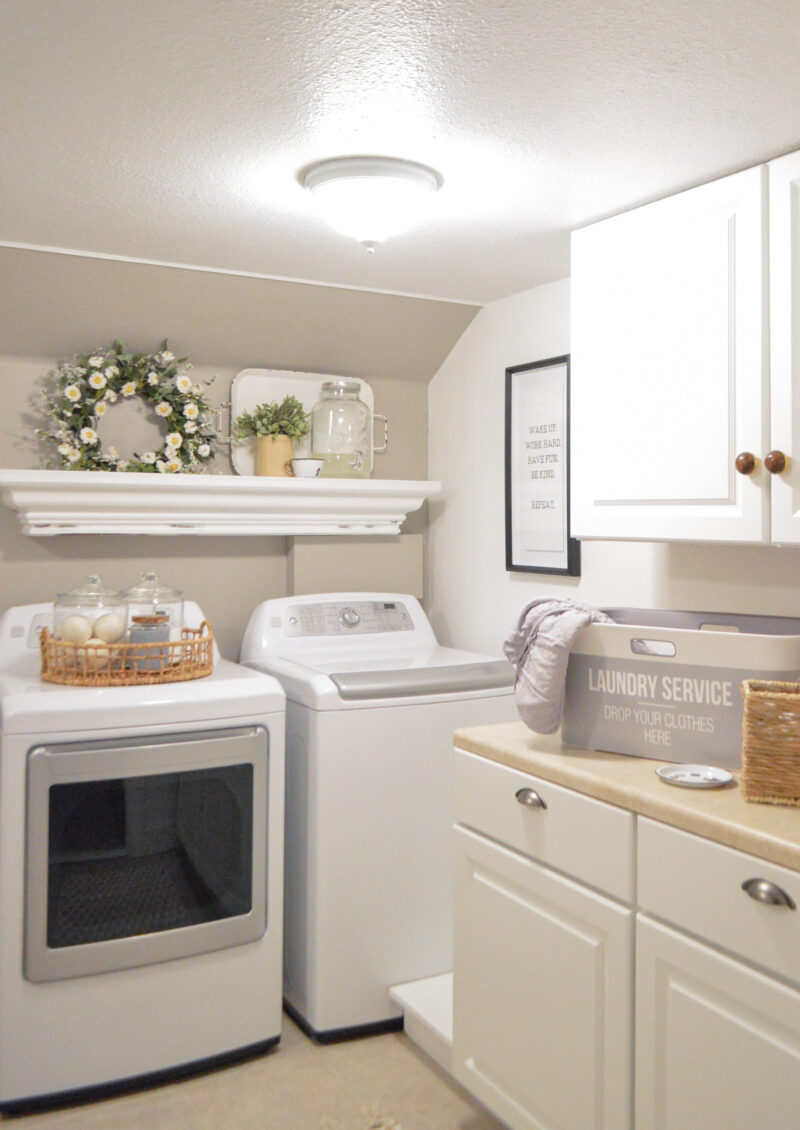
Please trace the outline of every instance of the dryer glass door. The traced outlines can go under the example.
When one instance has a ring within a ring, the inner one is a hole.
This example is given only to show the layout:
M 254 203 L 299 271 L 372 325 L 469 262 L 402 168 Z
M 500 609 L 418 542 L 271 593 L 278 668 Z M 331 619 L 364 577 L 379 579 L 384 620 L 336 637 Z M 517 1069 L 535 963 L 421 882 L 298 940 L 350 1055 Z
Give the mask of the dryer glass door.
M 151 740 L 37 747 L 28 756 L 26 976 L 34 981 L 66 978 L 178 958 L 256 939 L 265 931 L 267 734 L 258 727 Z

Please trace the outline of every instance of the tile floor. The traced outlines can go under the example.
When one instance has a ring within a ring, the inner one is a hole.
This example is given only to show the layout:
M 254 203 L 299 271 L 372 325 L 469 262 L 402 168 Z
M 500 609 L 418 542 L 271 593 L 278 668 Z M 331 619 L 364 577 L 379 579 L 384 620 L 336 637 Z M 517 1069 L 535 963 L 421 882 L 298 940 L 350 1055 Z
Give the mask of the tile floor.
M 138 1092 L 55 1110 L 1 1119 L 12 1130 L 504 1130 L 502 1126 L 431 1062 L 403 1033 L 393 1033 L 327 1046 L 315 1045 L 284 1015 L 281 1043 L 276 1050 L 253 1060 L 189 1079 Z

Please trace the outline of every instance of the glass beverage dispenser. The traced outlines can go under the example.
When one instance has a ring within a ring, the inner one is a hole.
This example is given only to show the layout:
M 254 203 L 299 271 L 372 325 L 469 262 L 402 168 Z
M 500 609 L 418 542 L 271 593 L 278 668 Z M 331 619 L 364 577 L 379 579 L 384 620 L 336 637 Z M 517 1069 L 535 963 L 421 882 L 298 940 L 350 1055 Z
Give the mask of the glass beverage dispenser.
M 320 398 L 312 410 L 311 443 L 313 457 L 323 459 L 321 475 L 325 477 L 369 477 L 372 470 L 373 450 L 384 451 L 387 443 L 378 448 L 373 448 L 373 416 L 366 404 L 359 398 L 360 386 L 358 381 L 339 379 L 324 382 L 321 387 Z

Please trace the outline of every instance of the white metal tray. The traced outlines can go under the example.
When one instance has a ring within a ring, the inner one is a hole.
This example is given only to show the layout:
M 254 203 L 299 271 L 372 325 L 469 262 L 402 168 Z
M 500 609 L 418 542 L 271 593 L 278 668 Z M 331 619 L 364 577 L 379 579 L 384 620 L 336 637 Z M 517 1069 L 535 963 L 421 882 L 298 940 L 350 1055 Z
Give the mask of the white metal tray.
M 283 400 L 287 395 L 294 395 L 309 414 L 319 398 L 321 386 L 325 381 L 340 379 L 334 374 L 305 373 L 292 371 L 249 368 L 238 373 L 231 385 L 231 417 L 232 423 L 243 411 L 251 411 L 258 405 L 266 402 Z M 231 460 L 234 471 L 241 475 L 255 475 L 255 439 L 232 444 Z M 374 409 L 374 397 L 370 384 L 357 378 L 346 377 L 350 380 L 356 380 L 360 387 L 359 395 L 372 415 Z M 295 451 L 297 455 L 310 455 L 310 436 L 296 442 Z

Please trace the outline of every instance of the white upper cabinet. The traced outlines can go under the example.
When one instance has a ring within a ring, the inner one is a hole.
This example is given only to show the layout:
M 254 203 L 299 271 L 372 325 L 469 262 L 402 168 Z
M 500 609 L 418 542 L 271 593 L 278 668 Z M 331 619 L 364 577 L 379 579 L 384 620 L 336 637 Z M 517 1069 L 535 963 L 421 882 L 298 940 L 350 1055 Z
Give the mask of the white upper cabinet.
M 800 202 L 800 151 L 769 163 L 770 244 L 771 448 L 787 457 L 785 470 L 770 475 L 772 523 L 772 540 L 778 543 L 800 545 L 800 365 Z
M 769 443 L 767 168 L 759 166 L 574 232 L 572 244 L 571 448 L 572 534 L 586 538 L 759 542 L 770 540 L 768 474 L 763 462 Z M 737 456 L 753 455 L 756 467 L 749 475 L 737 472 Z

